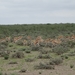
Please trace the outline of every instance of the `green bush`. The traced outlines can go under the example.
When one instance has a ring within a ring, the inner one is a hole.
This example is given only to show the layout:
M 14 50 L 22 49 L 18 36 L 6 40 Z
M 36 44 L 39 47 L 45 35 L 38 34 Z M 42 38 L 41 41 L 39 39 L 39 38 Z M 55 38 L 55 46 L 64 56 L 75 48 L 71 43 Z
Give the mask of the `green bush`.
M 13 47 L 13 44 L 9 44 L 9 47 Z
M 75 56 L 75 52 L 71 52 L 67 54 L 69 55 L 67 56 Z
M 24 73 L 28 70 L 25 69 L 21 69 L 20 72 Z
M 46 54 L 42 55 L 44 54 L 40 54 L 39 53 L 38 58 L 43 59 L 50 59 L 52 57 L 48 54 Z
M 39 43 L 40 47 L 45 47 L 47 45 L 43 42 L 41 42 Z
M 62 58 L 57 58 L 50 60 L 49 64 L 54 65 L 58 65 L 62 63 L 63 62 Z
M 57 46 L 52 49 L 53 52 L 59 55 L 60 55 L 69 51 L 70 49 L 68 47 L 64 47 L 60 45 Z
M 5 50 L 5 52 L 3 49 L 1 52 L 0 50 L 0 55 L 1 57 L 5 57 L 5 56 L 10 54 L 10 52 Z
M 0 44 L 0 50 L 5 49 L 7 47 L 4 45 Z
M 47 47 L 53 48 L 55 45 L 54 44 L 50 42 L 51 43 L 47 43 L 46 46 Z
M 64 59 L 68 59 L 68 57 L 69 59 L 68 54 L 64 55 L 61 55 L 61 58 Z
M 26 53 L 31 53 L 31 50 L 25 50 Z
M 55 68 L 54 65 L 50 65 L 45 63 L 38 63 L 40 64 L 33 67 L 36 69 L 54 69 Z
M 8 42 L 1 42 L 1 45 L 8 46 Z
M 71 68 L 73 68 L 75 66 L 71 64 L 70 67 Z
M 20 48 L 19 51 L 25 51 L 27 49 L 25 48 Z
M 9 62 L 9 64 L 19 64 L 17 62 L 11 61 L 13 62 Z
M 9 55 L 5 55 L 4 58 L 5 60 L 9 59 Z
M 3 75 L 2 71 L 1 73 L 0 71 L 0 75 Z
M 42 74 L 41 70 L 39 73 L 40 74 Z
M 67 43 L 68 47 L 73 48 L 75 47 L 75 41 L 67 41 Z
M 26 58 L 25 61 L 28 62 L 33 62 L 34 60 L 34 58 Z
M 23 46 L 23 44 L 22 40 L 20 40 L 15 43 L 18 45 Z
M 24 57 L 24 53 L 21 51 L 19 51 L 17 52 L 13 54 L 12 53 L 12 58 L 23 58 Z
M 46 54 L 50 52 L 44 49 L 40 50 L 39 50 L 41 54 Z
M 39 51 L 40 50 L 40 46 L 33 46 L 35 45 L 31 46 L 31 50 L 34 51 Z

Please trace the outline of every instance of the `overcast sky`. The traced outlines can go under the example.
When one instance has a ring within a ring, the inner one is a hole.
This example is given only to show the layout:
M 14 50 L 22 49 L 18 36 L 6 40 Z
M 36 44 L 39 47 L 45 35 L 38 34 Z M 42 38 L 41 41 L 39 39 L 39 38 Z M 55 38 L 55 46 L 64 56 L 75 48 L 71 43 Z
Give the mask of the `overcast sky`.
M 24 24 L 39 23 L 75 23 L 75 0 L 0 0 L 0 24 Z

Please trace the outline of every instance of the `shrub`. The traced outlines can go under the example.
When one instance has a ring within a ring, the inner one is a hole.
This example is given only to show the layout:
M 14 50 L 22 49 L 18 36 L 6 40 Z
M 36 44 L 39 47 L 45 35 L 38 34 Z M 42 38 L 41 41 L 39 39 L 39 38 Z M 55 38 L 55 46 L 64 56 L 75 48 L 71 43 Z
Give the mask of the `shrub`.
M 40 64 L 33 67 L 36 69 L 54 69 L 55 68 L 54 65 L 50 65 L 45 63 L 38 63 Z
M 71 64 L 70 67 L 71 68 L 73 68 L 75 66 Z
M 24 60 L 27 62 L 31 62 L 35 60 L 32 58 L 28 58 Z
M 54 58 L 56 59 L 52 59 L 49 63 L 52 65 L 55 65 L 53 64 L 57 65 L 61 64 L 63 62 L 62 58 Z
M 1 73 L 0 71 L 0 75 L 3 75 L 2 71 Z
M 75 52 L 71 52 L 67 55 L 70 56 L 75 56 Z
M 0 56 L 3 57 L 4 57 L 5 53 L 5 51 L 0 51 Z
M 75 46 L 75 41 L 67 41 L 67 43 L 70 48 L 74 48 Z
M 52 43 L 50 42 L 46 44 L 46 47 L 54 48 L 52 47 L 56 46 Z
M 6 61 L 9 57 L 9 55 L 5 55 L 4 58 Z
M 68 59 L 68 55 L 61 55 L 61 58 L 64 59 Z
M 29 40 L 27 40 L 27 46 L 31 46 L 31 41 Z
M 34 44 L 32 47 L 31 45 L 31 50 L 34 51 L 39 51 L 40 50 L 40 46 L 36 46 L 38 45 L 34 46 Z
M 25 69 L 21 69 L 20 72 L 24 73 L 28 70 Z
M 25 48 L 20 48 L 19 51 L 25 51 L 27 49 Z
M 41 54 L 46 54 L 50 52 L 48 51 L 43 49 L 41 50 L 40 51 Z
M 2 50 L 1 52 L 0 50 L 0 55 L 1 57 L 5 57 L 7 55 L 11 53 L 8 51 L 6 51 Z
M 15 43 L 18 45 L 23 46 L 23 44 L 22 40 L 20 40 Z
M 9 47 L 13 47 L 13 44 L 9 44 Z
M 25 50 L 26 53 L 31 53 L 31 51 L 29 50 Z
M 65 56 L 65 59 L 68 59 L 68 56 Z
M 17 52 L 12 55 L 12 58 L 23 58 L 24 57 L 24 53 L 20 51 Z
M 52 49 L 52 51 L 59 55 L 63 54 L 64 53 L 65 53 L 70 50 L 68 47 L 64 47 L 60 45 L 57 46 Z
M 38 58 L 43 59 L 50 59 L 51 58 L 49 54 L 43 54 L 45 55 L 40 54 L 39 53 Z
M 39 72 L 39 74 L 42 74 L 42 72 Z
M 43 42 L 41 42 L 38 44 L 42 47 L 45 47 L 47 45 Z
M 1 50 L 6 48 L 6 46 L 4 45 L 0 44 L 0 48 Z
M 8 46 L 8 42 L 1 42 L 1 45 Z
M 9 62 L 9 64 L 17 64 L 19 63 L 15 62 L 11 61 L 13 62 Z

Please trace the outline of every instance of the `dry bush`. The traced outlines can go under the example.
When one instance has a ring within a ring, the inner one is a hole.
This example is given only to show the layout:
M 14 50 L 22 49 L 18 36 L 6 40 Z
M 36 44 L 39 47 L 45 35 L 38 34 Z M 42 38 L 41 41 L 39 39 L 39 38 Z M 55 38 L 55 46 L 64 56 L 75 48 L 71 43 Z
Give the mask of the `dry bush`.
M 23 44 L 22 40 L 20 40 L 15 43 L 18 45 L 23 46 Z
M 31 45 L 31 50 L 34 51 L 39 51 L 40 50 L 40 46 L 36 46 L 38 45 L 34 46 L 34 44 L 32 47 Z
M 24 73 L 28 70 L 25 69 L 21 69 L 20 72 Z
M 62 63 L 63 63 L 63 62 L 62 58 L 56 58 L 51 60 L 50 60 L 49 64 L 54 65 L 58 65 Z
M 37 58 L 42 59 L 50 59 L 52 57 L 48 54 L 39 54 Z
M 39 50 L 41 54 L 48 54 L 50 52 L 48 50 L 42 49 L 40 50 Z
M 1 49 L 0 54 L 1 57 L 5 57 L 7 54 L 9 57 L 10 52 L 6 50 L 2 50 Z
M 11 61 L 13 62 L 9 62 L 9 64 L 19 64 L 17 62 Z
M 34 60 L 34 58 L 26 58 L 25 61 L 28 62 L 33 62 Z
M 65 47 L 60 45 L 55 46 L 52 50 L 52 52 L 56 53 L 56 54 L 60 55 L 69 51 L 70 50 L 66 45 Z
M 35 65 L 34 68 L 37 69 L 54 69 L 56 67 L 54 65 L 50 65 L 45 63 L 39 63 L 39 65 Z
M 17 52 L 12 55 L 12 58 L 23 58 L 24 57 L 24 53 L 20 51 Z

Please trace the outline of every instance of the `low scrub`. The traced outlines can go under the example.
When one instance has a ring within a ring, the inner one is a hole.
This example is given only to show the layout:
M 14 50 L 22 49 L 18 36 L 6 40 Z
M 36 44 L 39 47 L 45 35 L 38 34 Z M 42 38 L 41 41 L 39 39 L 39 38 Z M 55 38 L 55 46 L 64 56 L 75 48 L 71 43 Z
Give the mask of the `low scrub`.
M 68 57 L 69 59 L 68 54 L 64 55 L 61 55 L 61 58 L 64 59 L 68 59 Z
M 21 69 L 20 72 L 24 73 L 28 70 L 25 69 Z
M 58 65 L 62 63 L 63 63 L 63 62 L 62 58 L 56 58 L 51 60 L 50 60 L 49 64 L 54 65 Z
M 75 66 L 72 64 L 71 63 L 70 68 L 73 68 Z
M 9 47 L 13 47 L 13 44 L 9 44 Z
M 11 61 L 13 62 L 9 62 L 9 64 L 19 64 L 17 62 Z
M 0 44 L 6 46 L 8 46 L 8 42 L 1 42 Z
M 47 43 L 46 46 L 47 47 L 49 47 L 52 48 L 56 46 L 54 44 L 50 42 L 51 43 Z
M 43 42 L 41 42 L 38 44 L 42 47 L 45 47 L 47 45 Z
M 56 67 L 54 65 L 50 65 L 45 63 L 39 63 L 39 65 L 37 65 L 33 68 L 38 69 L 54 69 Z
M 25 51 L 27 49 L 25 48 L 20 48 L 19 51 Z
M 34 60 L 34 58 L 26 58 L 25 61 L 28 62 L 33 62 Z
M 40 46 L 36 46 L 38 45 L 34 46 L 34 44 L 32 47 L 31 45 L 31 50 L 34 51 L 39 51 L 40 50 Z
M 75 56 L 75 52 L 71 52 L 67 54 L 69 55 L 67 56 Z
M 7 54 L 5 55 L 4 56 L 5 61 L 6 60 L 9 59 L 9 55 Z
M 20 40 L 15 43 L 18 45 L 23 46 L 23 44 L 22 40 Z
M 4 57 L 10 54 L 10 52 L 5 50 L 6 51 L 3 50 L 1 51 L 0 52 L 0 56 L 3 57 Z
M 40 59 L 50 59 L 52 57 L 48 54 L 39 54 L 38 57 Z
M 24 52 L 28 53 L 31 53 L 31 50 L 27 50 Z
M 60 55 L 69 51 L 70 49 L 66 46 L 64 47 L 60 45 L 57 46 L 52 49 L 52 53 L 53 52 L 57 54 Z
M 23 58 L 24 57 L 24 53 L 20 51 L 17 52 L 12 55 L 12 58 Z
M 0 71 L 0 75 L 3 75 L 2 71 L 1 73 Z
M 44 54 L 48 54 L 50 52 L 44 49 L 43 49 L 39 51 L 41 52 L 39 53 Z

